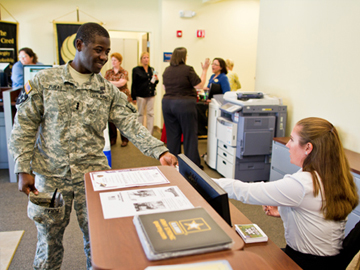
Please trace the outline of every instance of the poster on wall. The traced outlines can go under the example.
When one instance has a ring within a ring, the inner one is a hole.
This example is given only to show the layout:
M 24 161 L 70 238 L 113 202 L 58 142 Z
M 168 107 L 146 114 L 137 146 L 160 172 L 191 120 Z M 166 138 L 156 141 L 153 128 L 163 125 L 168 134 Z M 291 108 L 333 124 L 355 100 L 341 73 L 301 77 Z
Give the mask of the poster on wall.
M 172 52 L 164 52 L 163 55 L 163 62 L 170 62 L 172 54 Z
M 17 45 L 17 41 L 18 23 L 8 22 L 4 21 L 0 21 L 0 63 L 5 67 L 4 71 L 6 75 L 6 85 L 10 80 L 12 65 L 18 61 L 17 49 L 18 51 Z M 5 65 L 8 63 L 10 65 Z
M 76 33 L 78 29 L 83 23 L 78 22 L 70 23 L 58 22 L 54 22 L 55 35 L 57 52 L 57 63 L 61 65 L 66 63 L 71 60 L 73 60 L 75 55 L 76 51 L 74 44 L 75 36 L 76 38 Z

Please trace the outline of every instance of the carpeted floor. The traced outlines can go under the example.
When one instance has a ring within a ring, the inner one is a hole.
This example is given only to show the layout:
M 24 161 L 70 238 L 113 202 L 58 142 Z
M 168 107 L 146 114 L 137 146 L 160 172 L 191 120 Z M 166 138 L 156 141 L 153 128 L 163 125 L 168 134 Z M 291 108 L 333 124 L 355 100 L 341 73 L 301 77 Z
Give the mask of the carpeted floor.
M 23 230 L 25 231 L 9 268 L 10 270 L 31 269 L 36 247 L 37 238 L 35 225 L 27 216 L 27 196 L 17 190 L 17 183 L 9 183 L 8 170 L 1 169 L 0 174 L 0 232 Z M 65 252 L 62 269 L 75 269 L 79 270 L 86 269 L 85 264 L 85 256 L 83 252 L 82 234 L 77 224 L 75 213 L 72 211 L 70 223 L 65 232 L 64 241 Z M 274 242 L 280 247 L 285 247 L 283 224 L 280 219 L 269 217 L 264 214 L 260 206 L 247 205 L 231 200 L 253 223 L 257 223 L 269 237 Z M 152 158 L 146 157 L 131 143 L 125 147 L 120 147 L 121 142 L 119 138 L 117 144 L 112 147 L 112 167 L 115 169 L 160 165 L 158 161 Z M 216 178 L 221 177 L 216 171 L 208 167 L 202 160 L 205 172 L 212 177 Z M 201 155 L 206 152 L 207 144 L 207 140 L 203 139 L 199 141 L 199 151 Z M 160 138 L 160 134 L 158 130 L 153 136 Z

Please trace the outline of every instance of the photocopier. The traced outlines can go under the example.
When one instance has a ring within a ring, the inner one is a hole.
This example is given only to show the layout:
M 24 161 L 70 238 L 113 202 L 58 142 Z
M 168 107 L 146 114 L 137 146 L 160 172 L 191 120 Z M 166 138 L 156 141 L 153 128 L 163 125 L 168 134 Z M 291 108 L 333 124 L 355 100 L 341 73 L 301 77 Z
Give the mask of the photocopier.
M 208 122 L 208 140 L 207 153 L 205 157 L 205 161 L 209 167 L 215 169 L 225 177 L 238 179 L 246 182 L 265 181 L 269 180 L 272 146 L 272 141 L 274 137 L 284 137 L 285 133 L 287 113 L 287 106 L 282 105 L 282 99 L 258 92 L 252 92 L 230 91 L 220 96 L 214 95 L 209 105 Z

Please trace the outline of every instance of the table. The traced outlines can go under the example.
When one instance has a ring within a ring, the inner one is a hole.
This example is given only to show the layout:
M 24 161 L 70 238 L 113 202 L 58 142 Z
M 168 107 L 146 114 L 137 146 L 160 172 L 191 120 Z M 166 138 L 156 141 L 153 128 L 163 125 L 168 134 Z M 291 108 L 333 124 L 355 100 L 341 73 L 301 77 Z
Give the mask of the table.
M 208 115 L 209 103 L 201 101 L 196 102 L 196 107 L 198 115 L 198 138 L 202 139 L 207 138 L 208 130 Z M 161 137 L 161 141 L 165 143 L 167 143 L 166 131 L 165 124 L 163 124 L 163 127 Z M 181 142 L 183 142 L 183 134 L 181 137 Z
M 103 217 L 99 192 L 94 192 L 89 173 L 85 175 L 86 198 L 88 210 L 90 240 L 91 246 L 93 269 L 144 269 L 148 266 L 199 262 L 203 261 L 224 259 L 228 260 L 234 270 L 239 269 L 301 269 L 270 240 L 266 243 L 249 244 L 245 245 L 241 238 L 212 208 L 183 177 L 179 174 L 175 168 L 166 166 L 157 166 L 170 182 L 170 185 L 177 185 L 191 202 L 195 206 L 200 206 L 206 209 L 214 219 L 234 241 L 233 247 L 229 250 L 169 259 L 157 261 L 150 261 L 146 258 L 132 221 L 133 217 L 128 217 L 112 219 L 104 219 Z M 251 223 L 235 206 L 231 205 L 230 207 L 233 223 Z M 148 186 L 151 188 L 160 187 L 165 185 Z M 139 187 L 126 189 L 138 189 Z
M 22 88 L 1 87 L 0 90 L 0 152 L 4 154 L 0 158 L 0 168 L 8 168 L 9 170 L 10 182 L 16 182 L 16 178 L 14 172 L 14 161 L 12 155 L 8 154 L 7 143 L 9 140 L 13 124 L 13 120 L 16 112 L 15 104 L 18 96 Z

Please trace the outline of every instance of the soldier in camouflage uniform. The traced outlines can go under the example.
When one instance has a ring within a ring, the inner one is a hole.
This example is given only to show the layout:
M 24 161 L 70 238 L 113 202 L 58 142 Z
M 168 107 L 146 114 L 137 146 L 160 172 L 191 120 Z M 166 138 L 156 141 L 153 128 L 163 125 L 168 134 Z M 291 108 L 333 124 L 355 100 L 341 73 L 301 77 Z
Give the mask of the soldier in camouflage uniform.
M 63 249 L 62 240 L 64 231 L 69 222 L 71 208 L 73 201 L 79 225 L 84 235 L 84 248 L 87 258 L 87 267 L 91 270 L 90 249 L 84 183 L 84 174 L 90 171 L 109 169 L 107 159 L 103 153 L 104 141 L 103 133 L 108 121 L 113 122 L 126 137 L 146 155 L 159 159 L 162 165 L 177 165 L 177 158 L 170 154 L 162 142 L 151 136 L 147 129 L 138 122 L 138 116 L 135 109 L 127 100 L 127 96 L 98 74 L 107 60 L 110 49 L 110 41 L 108 32 L 100 25 L 93 23 L 88 23 L 80 26 L 75 40 L 76 50 L 75 59 L 63 66 L 51 68 L 38 73 L 33 80 L 29 81 L 25 87 L 26 94 L 20 99 L 14 125 L 9 144 L 9 148 L 15 159 L 15 171 L 18 175 L 19 181 L 19 190 L 25 193 L 53 192 L 57 188 L 62 195 L 65 202 L 65 211 L 64 218 L 38 213 L 40 209 L 33 209 L 35 203 L 28 206 L 28 215 L 34 219 L 38 232 L 38 238 L 37 249 L 34 262 L 34 269 L 60 269 L 63 255 Z

